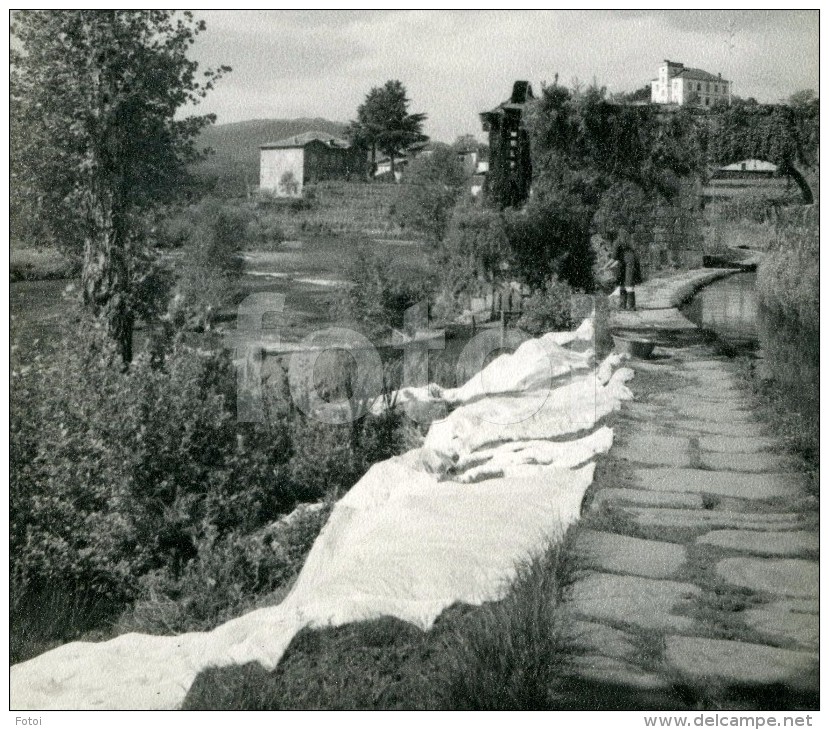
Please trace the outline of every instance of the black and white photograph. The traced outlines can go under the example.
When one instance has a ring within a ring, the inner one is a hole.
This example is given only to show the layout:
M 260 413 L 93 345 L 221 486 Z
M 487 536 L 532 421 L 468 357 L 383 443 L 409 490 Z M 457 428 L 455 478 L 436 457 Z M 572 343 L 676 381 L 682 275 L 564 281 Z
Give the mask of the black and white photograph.
M 454 727 L 462 711 L 543 711 L 520 719 L 538 727 L 811 727 L 819 724 L 820 334 L 820 10 L 813 9 L 214 9 L 9 9 L 8 620 L 10 726 L 110 727 L 131 718 L 93 711 L 431 711 L 426 720 Z M 309 715 L 224 715 L 223 723 L 306 724 Z M 145 720 L 172 728 L 220 716 L 160 713 Z

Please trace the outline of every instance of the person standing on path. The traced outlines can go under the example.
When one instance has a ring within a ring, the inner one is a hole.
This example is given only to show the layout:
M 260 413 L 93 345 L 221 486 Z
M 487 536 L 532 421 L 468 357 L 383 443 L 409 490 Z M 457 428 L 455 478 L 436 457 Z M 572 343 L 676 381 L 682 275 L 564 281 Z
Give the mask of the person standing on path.
M 620 301 L 619 308 L 623 310 L 636 310 L 636 303 L 635 286 L 642 282 L 641 268 L 638 256 L 632 244 L 629 232 L 625 228 L 621 228 L 618 233 L 615 244 L 613 258 L 618 267 L 617 276 L 617 282 L 620 289 Z

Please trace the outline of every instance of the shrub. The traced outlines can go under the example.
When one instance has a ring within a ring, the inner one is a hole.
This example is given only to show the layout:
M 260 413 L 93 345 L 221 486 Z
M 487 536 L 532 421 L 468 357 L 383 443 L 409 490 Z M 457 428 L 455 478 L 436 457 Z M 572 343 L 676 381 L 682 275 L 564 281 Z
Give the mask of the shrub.
M 443 145 L 437 147 L 431 155 L 416 158 L 406 170 L 404 180 L 399 189 L 399 196 L 394 208 L 401 225 L 411 228 L 427 236 L 430 241 L 437 242 L 444 237 L 453 207 L 461 192 L 467 177 L 454 149 Z
M 543 288 L 551 276 L 555 275 L 572 286 L 587 291 L 592 290 L 593 253 L 590 244 L 590 217 L 582 206 L 575 206 L 565 200 L 543 198 L 532 200 L 523 211 L 508 210 L 505 214 L 506 229 L 512 255 L 511 275 L 534 289 Z
M 529 334 L 536 336 L 552 331 L 558 331 L 570 329 L 574 324 L 572 314 L 572 298 L 575 292 L 571 287 L 554 276 L 543 289 L 536 292 L 524 302 L 523 313 L 516 326 Z
M 277 591 L 283 592 L 296 576 L 330 512 L 330 504 L 301 506 L 285 518 L 249 534 L 233 532 L 221 537 L 212 529 L 199 540 L 196 555 L 176 578 L 167 571 L 156 571 L 143 576 L 140 581 L 142 598 L 119 618 L 117 630 L 159 634 L 172 634 L 190 631 L 206 631 L 261 604 Z
M 817 216 L 800 221 L 784 222 L 777 227 L 775 245 L 758 267 L 757 288 L 761 302 L 781 315 L 799 321 L 802 327 L 817 332 L 819 328 L 819 301 L 820 295 L 819 272 L 819 258 L 820 248 Z
M 483 207 L 471 199 L 463 198 L 454 208 L 448 226 L 448 230 L 438 256 L 438 264 L 442 281 L 442 287 L 453 299 L 463 295 L 474 295 L 488 288 L 501 270 L 502 265 L 509 259 L 509 244 L 503 215 L 496 210 Z
M 404 324 L 404 314 L 410 307 L 430 299 L 434 286 L 431 275 L 416 276 L 410 271 L 399 271 L 389 256 L 381 257 L 362 248 L 356 255 L 349 269 L 349 278 L 353 283 L 334 304 L 334 316 L 356 324 L 370 336 L 378 337 L 387 336 L 392 328 L 402 329 Z
M 202 356 L 180 346 L 168 353 L 161 368 L 144 353 L 123 373 L 106 338 L 93 323 L 83 322 L 78 333 L 66 339 L 52 364 L 40 362 L 18 370 L 13 379 L 10 498 L 12 591 L 18 601 L 41 594 L 45 587 L 65 586 L 68 593 L 82 585 L 86 592 L 120 606 L 139 595 L 138 577 L 155 570 L 179 576 L 209 533 L 221 538 L 233 531 L 249 532 L 277 516 L 295 503 L 287 469 L 290 444 L 284 423 L 253 424 L 248 438 L 240 440 L 232 402 L 226 395 L 235 388 L 235 375 L 225 355 Z
M 220 205 L 214 201 L 206 201 L 193 213 L 194 227 L 185 247 L 178 272 L 177 295 L 178 316 L 187 319 L 197 328 L 209 328 L 215 320 L 217 312 L 221 307 L 235 301 L 239 295 L 238 280 L 243 268 L 241 253 L 249 241 L 248 226 L 249 218 L 239 209 Z

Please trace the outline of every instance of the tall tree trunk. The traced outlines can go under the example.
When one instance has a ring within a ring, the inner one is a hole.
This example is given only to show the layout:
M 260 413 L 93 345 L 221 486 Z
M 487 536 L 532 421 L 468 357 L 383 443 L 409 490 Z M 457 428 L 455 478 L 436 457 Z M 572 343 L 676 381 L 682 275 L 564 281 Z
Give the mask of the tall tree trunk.
M 814 195 L 808 182 L 799 170 L 798 170 L 791 161 L 787 160 L 780 165 L 780 171 L 785 174 L 793 178 L 799 187 L 803 198 L 803 203 L 809 205 L 814 203 Z
M 95 315 L 103 319 L 108 335 L 115 343 L 124 365 L 129 365 L 133 355 L 133 341 L 134 315 L 130 299 L 131 284 L 126 221 L 122 206 L 113 199 L 118 195 L 107 191 L 91 195 L 89 200 L 90 232 L 85 239 L 82 278 L 83 302 Z
M 392 180 L 392 181 L 396 182 L 395 171 L 395 160 L 394 158 L 395 156 L 393 152 L 390 155 L 390 169 Z

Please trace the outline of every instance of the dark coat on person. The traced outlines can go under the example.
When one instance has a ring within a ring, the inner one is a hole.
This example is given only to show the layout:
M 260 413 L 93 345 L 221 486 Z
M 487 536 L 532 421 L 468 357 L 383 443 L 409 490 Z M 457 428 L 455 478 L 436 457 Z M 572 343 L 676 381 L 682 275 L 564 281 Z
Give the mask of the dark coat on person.
M 625 240 L 618 240 L 615 246 L 613 256 L 614 260 L 618 262 L 617 279 L 617 286 L 632 287 L 642 283 L 642 278 L 641 267 L 638 255 L 632 245 Z

